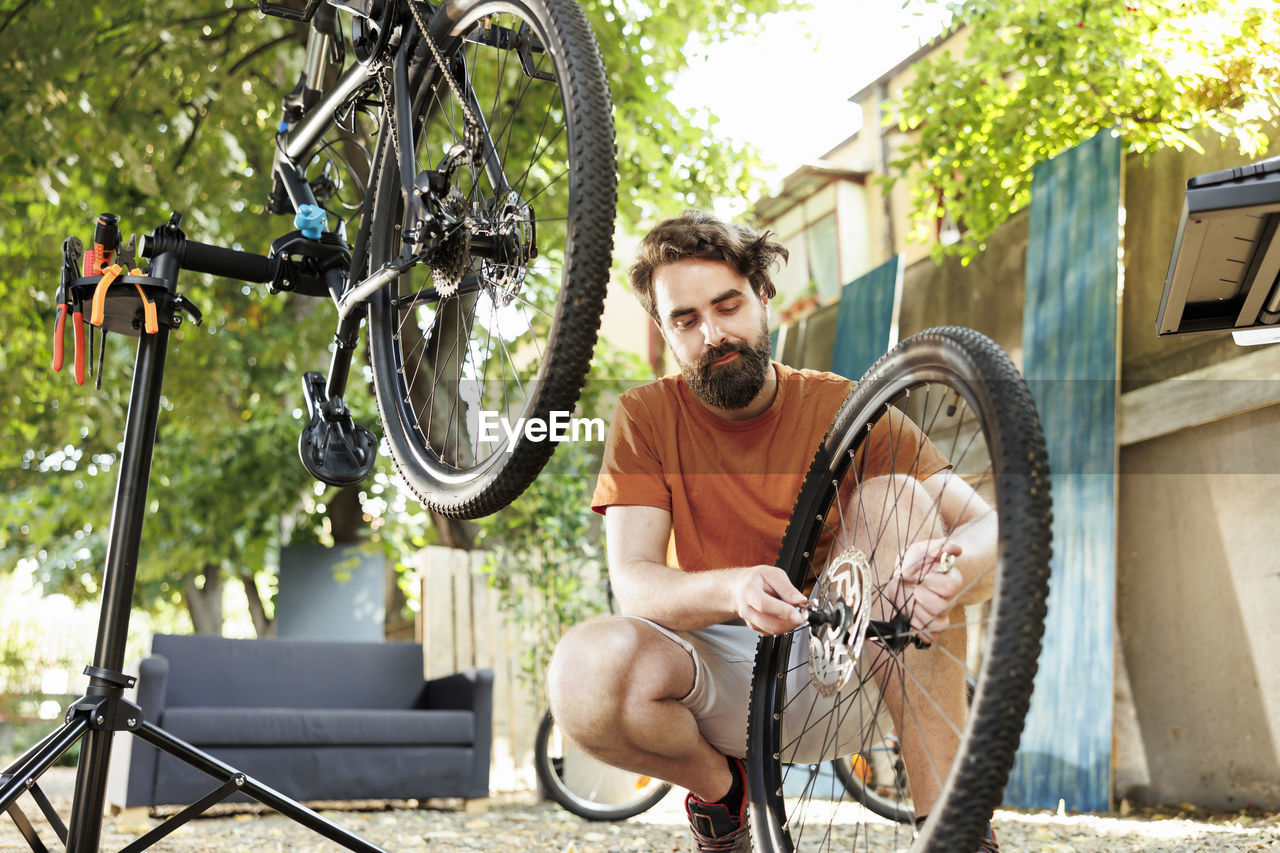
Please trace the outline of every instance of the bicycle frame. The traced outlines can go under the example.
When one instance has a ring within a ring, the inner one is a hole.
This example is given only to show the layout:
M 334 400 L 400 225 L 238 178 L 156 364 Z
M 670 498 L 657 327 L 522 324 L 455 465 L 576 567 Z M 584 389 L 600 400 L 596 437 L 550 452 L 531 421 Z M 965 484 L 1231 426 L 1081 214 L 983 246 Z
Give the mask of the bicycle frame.
M 327 20 L 319 26 L 312 21 L 300 89 L 304 92 L 322 93 L 294 125 L 289 124 L 287 114 L 277 135 L 273 173 L 294 211 L 317 203 L 302 168 L 315 152 L 338 110 L 387 68 L 386 58 L 352 63 L 326 91 L 322 88 L 332 36 L 325 28 Z M 360 325 L 369 299 L 418 262 L 424 251 L 409 252 L 407 244 L 400 256 L 358 281 L 352 281 L 366 265 L 375 193 L 369 193 L 364 200 L 361 223 L 349 272 L 341 281 L 328 282 L 337 310 L 336 347 L 325 384 L 325 398 L 336 401 L 344 394 Z M 432 219 L 426 200 L 434 192 L 416 171 L 411 153 L 413 136 L 411 120 L 410 51 L 417 22 L 402 3 L 395 10 L 396 33 L 390 36 L 392 90 L 391 123 L 381 126 L 372 162 L 374 170 L 386 157 L 394 157 L 406 207 L 404 218 L 408 223 Z M 473 92 L 459 67 L 445 71 L 429 60 L 417 67 L 424 73 L 450 74 L 457 82 L 460 93 L 475 118 L 479 160 L 498 196 L 510 191 L 498 152 Z M 446 0 L 428 17 L 429 37 L 438 44 L 452 37 L 470 22 L 474 0 Z M 490 257 L 518 255 L 522 248 L 482 234 L 473 235 L 471 247 L 476 256 Z M 365 3 L 324 0 L 330 7 L 360 13 L 368 11 Z M 437 172 L 455 168 L 455 152 L 448 153 Z M 506 46 L 520 54 L 522 63 L 526 62 L 525 46 L 514 42 Z M 399 150 L 387 151 L 389 133 L 400 140 Z M 501 37 L 491 36 L 496 47 Z M 439 239 L 426 242 L 430 249 Z M 447 228 L 458 223 L 444 222 Z
M 9 812 L 32 849 L 44 849 L 26 816 L 12 808 L 20 795 L 28 790 L 69 850 L 94 850 L 98 847 L 112 740 L 115 733 L 130 733 L 200 769 L 222 783 L 206 797 L 126 847 L 131 851 L 144 849 L 214 803 L 239 790 L 317 832 L 353 850 L 381 850 L 325 818 L 170 735 L 144 719 L 141 709 L 122 698 L 133 679 L 123 674 L 125 647 L 157 423 L 169 328 L 163 325 L 158 332 L 140 336 L 103 578 L 104 592 L 93 664 L 84 670 L 90 679 L 86 695 L 68 709 L 65 723 L 0 773 L 0 813 Z M 190 242 L 177 228 L 177 217 L 139 244 L 139 251 L 152 259 L 150 278 L 174 295 L 179 272 L 185 269 L 253 281 L 271 281 L 278 275 L 279 259 Z M 335 111 L 380 71 L 378 64 L 353 64 L 294 127 L 281 127 L 273 171 L 295 207 L 316 201 L 299 163 L 305 162 L 330 124 Z M 38 777 L 76 742 L 82 742 L 69 823 L 64 825 L 38 786 Z M 312 28 L 305 80 L 317 81 L 323 75 L 329 35 Z M 364 299 L 348 299 L 339 326 L 358 330 Z M 352 350 L 339 345 L 330 377 L 344 384 Z M 341 281 L 328 280 L 336 300 L 342 295 L 348 271 L 341 270 Z M 407 46 L 401 43 L 396 52 L 397 65 L 407 70 Z M 366 199 L 365 212 L 372 209 L 372 199 Z M 397 94 L 397 101 L 407 101 L 407 94 Z

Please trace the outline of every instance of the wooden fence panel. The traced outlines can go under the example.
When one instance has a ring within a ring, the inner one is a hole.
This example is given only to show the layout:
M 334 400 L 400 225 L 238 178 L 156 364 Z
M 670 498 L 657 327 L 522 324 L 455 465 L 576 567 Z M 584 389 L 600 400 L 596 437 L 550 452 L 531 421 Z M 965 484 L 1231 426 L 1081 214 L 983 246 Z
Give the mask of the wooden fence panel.
M 535 787 L 532 759 L 536 729 L 545 704 L 534 688 L 520 680 L 520 654 L 524 646 L 516 626 L 509 622 L 499 608 L 498 595 L 481 569 L 488 555 L 430 545 L 419 554 L 416 566 L 421 583 L 421 603 L 418 633 L 424 648 L 424 677 L 433 678 L 475 667 L 494 671 L 493 744 L 490 785 L 493 791 Z

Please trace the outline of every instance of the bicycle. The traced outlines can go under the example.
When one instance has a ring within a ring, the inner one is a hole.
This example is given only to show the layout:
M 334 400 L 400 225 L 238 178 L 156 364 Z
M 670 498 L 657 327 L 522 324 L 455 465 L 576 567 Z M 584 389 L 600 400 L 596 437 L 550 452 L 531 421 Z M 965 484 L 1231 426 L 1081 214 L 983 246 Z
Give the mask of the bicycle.
M 900 743 L 895 733 L 888 733 L 880 743 L 867 743 L 866 751 L 830 761 L 833 772 L 852 801 L 859 803 L 878 816 L 903 824 L 914 823 L 915 813 L 911 800 L 909 782 L 902 759 Z
M 614 768 L 596 760 L 575 747 L 560 734 L 549 711 L 542 717 L 535 737 L 534 768 L 543 789 L 554 802 L 577 816 L 594 821 L 620 821 L 638 815 L 658 804 L 672 790 L 670 784 L 654 778 Z
M 664 799 L 673 787 L 670 783 L 611 767 L 588 756 L 562 737 L 550 712 L 544 714 L 535 737 L 534 767 L 543 789 L 554 802 L 583 819 L 595 821 L 622 821 L 648 811 Z M 895 742 L 888 740 L 878 748 L 874 747 L 866 754 L 834 759 L 830 762 L 831 770 L 850 796 L 880 816 L 903 823 L 911 822 L 914 816 L 901 757 Z
M 869 370 L 840 409 L 800 489 L 777 562 L 798 587 L 809 590 L 809 628 L 760 642 L 751 689 L 747 766 L 750 821 L 755 849 L 766 852 L 820 849 L 897 850 L 972 853 L 1003 793 L 1030 699 L 1046 609 L 1050 548 L 1050 488 L 1044 440 L 1031 396 L 1015 367 L 993 342 L 970 329 L 944 328 L 925 331 L 897 345 Z M 894 496 L 881 508 L 860 506 L 859 467 L 868 442 L 887 442 L 892 453 L 903 415 L 909 416 L 953 464 L 950 470 L 934 476 L 963 477 L 979 496 L 972 505 L 977 521 L 996 526 L 997 555 L 989 569 L 972 583 L 990 588 L 990 601 L 966 607 L 963 616 L 926 636 L 911 627 L 907 604 L 893 598 L 897 586 L 871 569 L 877 546 L 906 532 L 911 538 L 950 537 L 934 506 L 912 503 L 915 457 L 895 460 Z M 891 789 L 891 804 L 919 811 L 920 796 L 936 797 L 916 838 L 904 824 L 875 816 L 837 780 L 821 782 L 817 763 L 834 755 L 874 756 L 892 734 L 899 738 L 909 786 Z M 943 745 L 919 734 L 929 720 L 940 729 Z M 874 518 L 884 516 L 859 532 L 856 520 Z M 967 679 L 973 682 L 972 698 L 966 701 Z
M 302 10 L 259 0 L 261 12 L 310 24 L 304 72 L 285 99 L 274 159 L 270 211 L 295 214 L 296 229 L 278 238 L 265 256 L 188 240 L 178 215 L 136 243 L 123 241 L 116 216 L 100 215 L 89 251 L 75 236 L 64 241 L 55 327 L 54 369 L 62 369 L 67 323 L 74 329 L 74 376 L 81 385 L 92 366 L 83 329 L 136 336 L 138 344 L 107 547 L 98 635 L 86 695 L 69 707 L 63 724 L 0 772 L 0 803 L 33 850 L 47 849 L 16 801 L 28 793 L 69 851 L 97 851 L 113 736 L 128 732 L 210 775 L 217 787 L 125 848 L 144 850 L 228 795 L 244 794 L 351 850 L 380 850 L 330 820 L 150 724 L 123 693 L 135 680 L 122 672 L 170 331 L 202 315 L 176 288 L 182 269 L 270 285 L 270 290 L 332 299 L 338 316 L 329 373 L 302 377 L 309 418 L 298 444 L 303 464 L 319 480 L 338 487 L 361 483 L 375 465 L 376 441 L 368 429 L 355 424 L 343 399 L 362 325 L 368 319 L 373 385 L 389 448 L 405 483 L 429 508 L 463 519 L 491 513 L 510 502 L 532 481 L 555 447 L 544 435 L 489 438 L 480 427 L 482 412 L 516 423 L 572 410 L 588 370 L 607 283 L 616 196 L 611 110 L 600 54 L 582 10 L 570 0 L 308 0 Z M 361 115 L 373 116 L 377 130 L 361 200 L 357 238 L 348 246 L 345 220 L 322 204 L 346 205 L 330 172 L 308 177 L 308 167 L 338 144 L 323 138 L 334 127 L 355 140 Z M 42 774 L 78 742 L 81 750 L 69 822 L 64 824 L 37 783 Z M 332 82 L 326 77 L 329 61 L 345 62 L 347 49 L 334 10 L 351 12 L 351 62 Z
M 863 738 L 865 750 L 831 762 L 833 771 L 851 798 L 875 814 L 890 820 L 905 824 L 914 823 L 915 812 L 910 792 L 910 785 L 902 755 L 901 742 L 896 732 L 890 730 L 878 742 L 871 738 Z M 967 700 L 971 702 L 976 685 L 972 678 L 968 678 L 965 687 Z
M 511 442 L 497 424 L 546 423 L 555 412 L 572 412 L 586 375 L 598 328 L 611 258 L 616 186 L 611 108 L 600 55 L 584 13 L 572 0 L 310 0 L 302 11 L 259 0 L 263 13 L 311 23 L 303 76 L 285 100 L 276 141 L 269 211 L 297 215 L 298 230 L 276 240 L 266 258 L 204 245 L 158 233 L 142 245 L 146 256 L 177 249 L 184 268 L 270 284 L 270 289 L 333 299 L 338 314 L 328 374 L 309 373 L 302 379 L 309 420 L 298 445 L 304 465 L 317 479 L 338 487 L 362 482 L 371 471 L 377 443 L 370 431 L 352 423 L 344 397 L 362 321 L 367 318 L 373 385 L 387 446 L 404 483 L 424 504 L 442 515 L 469 519 L 493 513 L 522 493 L 549 457 L 556 443 L 523 430 Z M 376 118 L 377 141 L 368 159 L 369 178 L 360 203 L 342 197 L 329 169 L 338 141 L 323 136 L 336 129 L 341 140 L 359 139 L 359 115 Z M 352 12 L 351 63 L 326 86 L 329 61 L 347 57 L 335 10 Z M 341 216 L 338 201 L 359 211 L 359 232 L 349 249 Z M 307 169 L 323 162 L 325 173 L 308 178 Z

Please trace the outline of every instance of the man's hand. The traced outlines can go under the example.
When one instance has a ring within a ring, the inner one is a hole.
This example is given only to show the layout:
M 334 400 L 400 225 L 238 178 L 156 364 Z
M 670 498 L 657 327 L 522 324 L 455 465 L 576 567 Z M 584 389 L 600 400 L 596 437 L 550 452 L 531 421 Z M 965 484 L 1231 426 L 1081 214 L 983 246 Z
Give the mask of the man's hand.
M 899 559 L 886 590 L 888 596 L 898 610 L 909 617 L 912 627 L 920 633 L 921 639 L 932 643 L 933 632 L 947 627 L 949 623 L 948 613 L 955 605 L 955 599 L 963 587 L 964 577 L 953 564 L 962 551 L 960 545 L 949 539 L 930 539 L 911 543 Z
M 773 635 L 788 632 L 805 623 L 806 618 L 799 609 L 807 603 L 806 596 L 792 585 L 786 573 L 776 566 L 759 565 L 729 570 L 733 576 L 731 587 L 732 600 L 735 611 L 752 629 L 763 635 Z

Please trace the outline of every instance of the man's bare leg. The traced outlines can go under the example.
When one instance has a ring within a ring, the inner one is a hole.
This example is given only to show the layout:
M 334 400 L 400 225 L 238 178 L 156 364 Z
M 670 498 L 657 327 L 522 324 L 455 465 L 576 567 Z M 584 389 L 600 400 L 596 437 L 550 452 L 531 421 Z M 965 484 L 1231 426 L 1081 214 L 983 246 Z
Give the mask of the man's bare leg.
M 733 780 L 725 757 L 702 736 L 691 712 L 678 701 L 694 687 L 693 659 L 685 649 L 647 623 L 624 617 L 604 616 L 575 627 L 559 643 L 549 670 L 548 683 L 552 712 L 561 731 L 588 754 L 612 766 L 653 777 L 684 787 L 704 802 L 716 802 L 728 792 Z
M 872 652 L 872 643 L 864 647 L 864 654 L 874 653 L 871 663 L 880 692 L 898 733 L 916 815 L 927 815 L 938 798 L 942 784 L 955 755 L 966 712 L 965 689 L 965 630 L 953 629 L 936 632 L 931 649 L 920 650 L 910 645 L 901 656 L 905 668 L 883 651 Z M 943 535 L 935 505 L 920 484 L 911 478 L 894 476 L 871 479 L 863 484 L 851 506 L 845 509 L 845 532 L 853 531 L 853 544 L 869 556 L 878 588 L 890 584 L 897 558 L 911 542 Z M 883 596 L 883 609 L 871 615 L 877 619 L 891 619 L 894 614 Z M 951 613 L 952 625 L 963 619 L 962 607 Z

